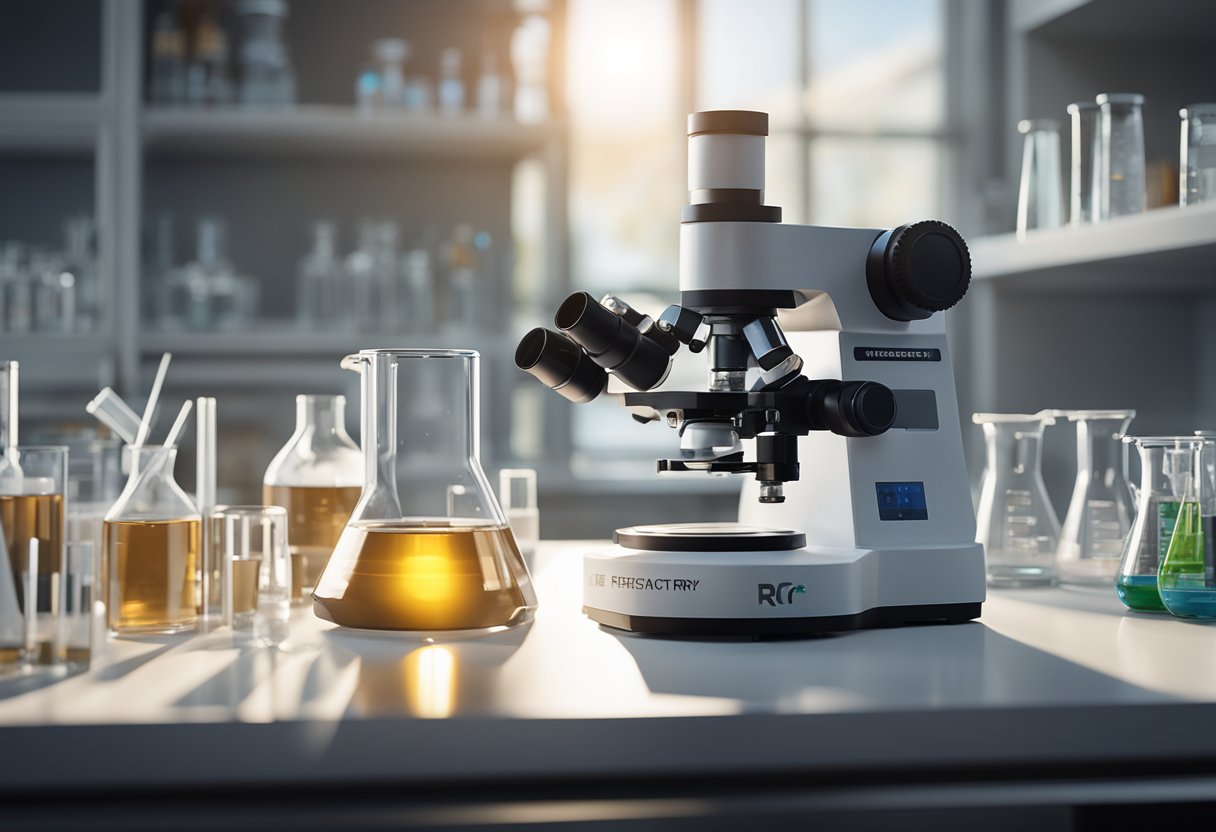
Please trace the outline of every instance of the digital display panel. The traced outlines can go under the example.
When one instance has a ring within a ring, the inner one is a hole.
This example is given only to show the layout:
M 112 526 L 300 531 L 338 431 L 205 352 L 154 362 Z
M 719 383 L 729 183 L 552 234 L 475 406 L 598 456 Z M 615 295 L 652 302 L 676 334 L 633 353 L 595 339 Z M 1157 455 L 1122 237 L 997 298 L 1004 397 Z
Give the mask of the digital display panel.
M 928 520 L 928 512 L 925 491 L 923 482 L 880 482 L 876 484 L 876 489 L 880 520 L 885 521 L 916 520 Z

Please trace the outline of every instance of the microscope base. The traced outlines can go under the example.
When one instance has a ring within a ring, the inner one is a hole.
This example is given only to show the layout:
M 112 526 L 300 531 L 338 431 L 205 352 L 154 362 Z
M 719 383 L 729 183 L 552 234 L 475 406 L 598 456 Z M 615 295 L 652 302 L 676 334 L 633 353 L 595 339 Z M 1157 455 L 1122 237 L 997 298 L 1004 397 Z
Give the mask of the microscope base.
M 632 632 L 684 636 L 770 636 L 810 634 L 929 623 L 961 623 L 978 617 L 986 594 L 982 546 L 972 543 L 929 548 L 850 550 L 810 547 L 789 551 L 708 552 L 643 551 L 620 546 L 584 555 L 584 614 L 600 624 Z

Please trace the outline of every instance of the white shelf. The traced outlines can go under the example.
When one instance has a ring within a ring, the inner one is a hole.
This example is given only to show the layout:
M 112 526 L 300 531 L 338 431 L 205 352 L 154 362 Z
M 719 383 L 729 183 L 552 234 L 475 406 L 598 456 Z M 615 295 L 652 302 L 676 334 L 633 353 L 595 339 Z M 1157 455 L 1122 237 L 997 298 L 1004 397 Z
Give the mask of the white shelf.
M 1184 207 L 1170 207 L 1077 228 L 1064 228 L 1031 232 L 1022 241 L 1012 234 L 981 238 L 971 242 L 973 277 L 978 280 L 997 280 L 1037 288 L 1085 288 L 1089 285 L 1147 291 L 1166 289 L 1203 291 L 1216 289 L 1216 203 Z
M 1142 44 L 1146 42 L 1205 43 L 1216 21 L 1216 5 L 1208 0 L 1168 3 L 1155 9 L 1141 0 L 1015 0 L 1009 8 L 1008 19 L 1014 32 L 1064 40 L 1111 43 Z
M 486 119 L 473 114 L 445 117 L 434 114 L 382 114 L 363 116 L 347 107 L 304 105 L 282 110 L 203 109 L 149 108 L 142 114 L 142 132 L 146 149 L 153 156 L 205 156 L 218 157 L 276 155 L 318 156 L 331 154 L 441 158 L 518 158 L 542 149 L 556 132 L 553 124 L 523 124 L 507 119 Z
M 7 93 L 0 95 L 0 150 L 8 152 L 55 153 L 92 153 L 95 147 L 102 107 L 99 96 L 95 94 L 44 94 Z
M 468 347 L 482 351 L 484 357 L 488 349 L 495 348 L 500 341 L 489 339 L 483 334 L 444 332 L 428 335 L 392 333 L 314 332 L 284 323 L 255 323 L 246 331 L 220 332 L 183 332 L 147 331 L 139 336 L 140 353 L 157 356 L 164 352 L 184 357 L 217 358 L 248 356 L 282 357 L 307 359 L 340 357 L 364 348 L 449 348 Z

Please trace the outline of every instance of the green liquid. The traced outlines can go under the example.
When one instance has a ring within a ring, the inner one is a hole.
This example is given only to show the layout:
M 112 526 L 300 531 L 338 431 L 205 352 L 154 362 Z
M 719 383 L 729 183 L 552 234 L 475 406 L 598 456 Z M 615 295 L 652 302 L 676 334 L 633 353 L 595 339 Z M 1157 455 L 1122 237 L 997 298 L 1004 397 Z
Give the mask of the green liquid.
M 1120 599 L 1129 609 L 1148 612 L 1167 612 L 1166 608 L 1163 603 L 1157 588 L 1157 580 L 1155 576 L 1120 576 L 1116 584 L 1116 590 Z

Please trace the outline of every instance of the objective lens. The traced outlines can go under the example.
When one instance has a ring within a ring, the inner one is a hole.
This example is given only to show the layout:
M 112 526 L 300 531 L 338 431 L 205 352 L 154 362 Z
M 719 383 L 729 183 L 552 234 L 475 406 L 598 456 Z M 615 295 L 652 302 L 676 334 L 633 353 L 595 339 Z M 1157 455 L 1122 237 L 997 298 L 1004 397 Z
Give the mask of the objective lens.
M 562 304 L 555 316 L 555 325 L 583 348 L 598 365 L 613 372 L 617 377 L 636 390 L 648 390 L 658 385 L 666 377 L 672 357 L 653 340 L 643 337 L 637 328 L 623 318 L 605 308 L 586 292 L 578 292 L 569 296 Z
M 546 386 L 573 402 L 582 403 L 590 402 L 600 395 L 607 386 L 608 377 L 605 370 L 592 361 L 580 346 L 565 335 L 538 327 L 528 332 L 521 340 L 515 352 L 515 363 L 518 368 L 529 373 Z

